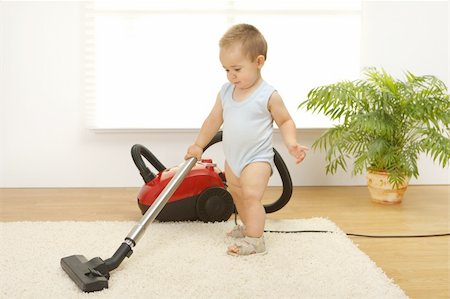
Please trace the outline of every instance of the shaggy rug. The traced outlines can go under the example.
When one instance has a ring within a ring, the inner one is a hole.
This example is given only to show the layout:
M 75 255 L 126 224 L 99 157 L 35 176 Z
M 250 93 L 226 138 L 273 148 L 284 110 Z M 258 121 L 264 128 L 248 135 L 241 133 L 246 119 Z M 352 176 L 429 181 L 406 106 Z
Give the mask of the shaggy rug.
M 196 222 L 186 223 L 154 223 L 149 226 L 144 236 L 134 249 L 133 255 L 112 272 L 108 289 L 93 293 L 82 293 L 60 266 L 60 258 L 79 253 L 89 259 L 99 256 L 105 259 L 111 257 L 133 226 L 135 222 L 22 222 L 0 223 L 1 240 L 0 263 L 1 298 L 187 298 L 385 298 L 408 298 L 405 294 L 370 258 L 357 248 L 345 234 L 331 221 L 320 218 L 302 220 L 273 220 L 267 222 L 266 228 L 270 230 L 329 230 L 335 233 L 305 233 L 287 234 L 265 233 L 268 254 L 263 256 L 235 257 L 226 254 L 226 248 L 233 241 L 224 234 L 233 227 L 233 222 L 228 222 L 209 224 Z

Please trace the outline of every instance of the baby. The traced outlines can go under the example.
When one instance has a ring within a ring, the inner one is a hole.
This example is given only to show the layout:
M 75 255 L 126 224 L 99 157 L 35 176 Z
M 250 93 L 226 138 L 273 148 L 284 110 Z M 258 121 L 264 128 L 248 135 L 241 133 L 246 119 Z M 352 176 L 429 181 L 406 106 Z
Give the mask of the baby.
M 237 242 L 228 248 L 227 253 L 240 256 L 244 255 L 265 254 L 266 250 L 263 236 L 266 216 L 261 200 L 267 187 L 274 165 L 273 158 L 274 154 L 272 141 L 273 129 L 273 120 L 277 124 L 289 153 L 295 158 L 297 164 L 304 160 L 308 148 L 297 143 L 296 136 L 296 126 L 277 91 L 262 78 L 261 71 L 266 59 L 267 49 L 267 44 L 265 39 L 258 29 L 251 25 L 245 24 L 239 24 L 231 27 L 223 36 L 220 41 L 220 61 L 227 74 L 228 83 L 224 84 L 217 96 L 214 106 L 205 120 L 195 141 L 188 149 L 185 158 L 195 157 L 199 160 L 203 153 L 203 149 L 223 125 L 223 145 L 225 157 L 225 170 L 228 187 L 243 225 L 237 225 L 228 235 L 235 238 Z

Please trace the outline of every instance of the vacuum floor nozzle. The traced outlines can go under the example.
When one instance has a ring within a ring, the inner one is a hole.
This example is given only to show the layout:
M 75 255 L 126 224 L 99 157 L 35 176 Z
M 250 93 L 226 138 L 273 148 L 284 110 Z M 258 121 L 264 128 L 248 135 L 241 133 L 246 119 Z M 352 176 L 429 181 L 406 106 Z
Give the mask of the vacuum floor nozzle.
M 69 276 L 77 285 L 82 291 L 86 292 L 90 292 L 99 291 L 103 289 L 108 288 L 108 284 L 109 274 L 104 274 L 99 270 L 106 266 L 104 262 L 99 256 L 88 261 L 84 256 L 80 255 L 72 255 L 61 259 L 61 265 L 64 270 Z

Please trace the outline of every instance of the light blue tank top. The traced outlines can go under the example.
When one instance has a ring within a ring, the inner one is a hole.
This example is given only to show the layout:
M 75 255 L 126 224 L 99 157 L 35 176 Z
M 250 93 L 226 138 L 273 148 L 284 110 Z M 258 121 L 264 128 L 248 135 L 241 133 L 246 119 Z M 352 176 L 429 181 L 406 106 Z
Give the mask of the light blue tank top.
M 228 82 L 222 86 L 220 93 L 223 109 L 223 147 L 226 160 L 229 166 L 236 176 L 240 177 L 242 171 L 249 163 L 262 161 L 267 162 L 273 167 L 273 158 L 274 154 L 272 141 L 273 129 L 273 120 L 271 114 L 268 109 L 268 102 L 275 89 L 267 83 L 263 81 L 252 94 L 242 101 L 235 101 L 233 98 L 234 85 Z

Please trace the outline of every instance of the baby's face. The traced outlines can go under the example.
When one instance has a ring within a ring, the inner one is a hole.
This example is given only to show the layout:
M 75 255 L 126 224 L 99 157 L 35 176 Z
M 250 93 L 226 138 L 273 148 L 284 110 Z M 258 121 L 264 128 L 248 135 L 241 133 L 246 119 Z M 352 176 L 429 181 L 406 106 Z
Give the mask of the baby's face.
M 227 74 L 227 77 L 230 82 L 235 85 L 236 88 L 241 89 L 247 89 L 253 87 L 257 83 L 260 78 L 260 70 L 264 62 L 260 63 L 257 58 L 253 61 L 246 55 L 244 55 L 240 44 L 235 44 L 229 46 L 225 48 L 220 48 L 220 60 Z

